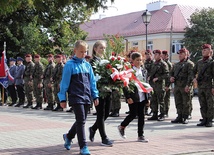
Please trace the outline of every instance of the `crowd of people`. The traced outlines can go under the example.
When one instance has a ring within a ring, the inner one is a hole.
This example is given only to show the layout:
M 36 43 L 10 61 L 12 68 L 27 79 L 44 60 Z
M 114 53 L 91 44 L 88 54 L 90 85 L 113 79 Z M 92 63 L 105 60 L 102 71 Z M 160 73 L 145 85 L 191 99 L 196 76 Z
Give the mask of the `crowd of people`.
M 121 107 L 120 94 L 117 90 L 111 90 L 106 97 L 99 97 L 99 92 L 104 90 L 97 90 L 94 74 L 94 69 L 91 64 L 96 61 L 100 61 L 104 55 L 106 44 L 104 41 L 97 41 L 93 47 L 93 57 L 86 56 L 88 46 L 86 42 L 80 40 L 75 43 L 74 51 L 75 55 L 65 63 L 62 55 L 53 56 L 52 54 L 47 55 L 48 64 L 45 68 L 40 61 L 40 57 L 38 54 L 34 55 L 34 63 L 32 60 L 32 54 L 25 55 L 26 65 L 23 65 L 24 58 L 19 57 L 16 59 L 10 57 L 10 74 L 14 77 L 14 81 L 9 81 L 9 85 L 7 90 L 10 95 L 12 102 L 9 106 L 37 109 L 42 109 L 42 102 L 48 103 L 47 107 L 43 110 L 62 111 L 66 106 L 67 100 L 71 109 L 69 110 L 74 112 L 76 121 L 72 126 L 68 133 L 62 135 L 65 142 L 64 146 L 67 150 L 71 150 L 71 143 L 73 138 L 77 135 L 81 154 L 91 154 L 87 146 L 85 134 L 85 122 L 93 101 L 96 112 L 96 120 L 94 124 L 89 127 L 89 138 L 92 143 L 97 130 L 99 130 L 101 141 L 101 145 L 106 146 L 113 146 L 113 142 L 108 137 L 105 131 L 105 120 L 110 116 L 119 117 L 119 111 Z M 189 59 L 190 53 L 186 48 L 182 48 L 177 52 L 179 61 L 173 65 L 169 60 L 169 53 L 165 50 L 146 50 L 144 61 L 141 53 L 133 51 L 129 53 L 128 58 L 133 67 L 137 79 L 147 82 L 153 87 L 153 93 L 147 93 L 139 91 L 137 87 L 131 92 L 127 91 L 126 87 L 122 90 L 129 108 L 126 118 L 119 124 L 118 129 L 121 136 L 126 139 L 125 131 L 126 127 L 131 123 L 133 119 L 138 118 L 138 137 L 137 141 L 144 142 L 149 142 L 144 136 L 144 125 L 145 115 L 151 116 L 147 121 L 164 121 L 168 114 L 170 107 L 170 96 L 173 83 L 173 91 L 177 113 L 177 117 L 170 123 L 176 123 L 187 124 L 193 109 L 192 103 L 193 93 L 193 85 L 197 85 L 200 110 L 202 118 L 196 126 L 212 127 L 212 122 L 214 114 L 214 62 L 212 58 L 213 52 L 211 45 L 205 43 L 202 47 L 202 59 L 195 64 Z M 33 107 L 33 97 L 35 98 L 36 106 Z M 26 97 L 28 103 L 24 105 Z

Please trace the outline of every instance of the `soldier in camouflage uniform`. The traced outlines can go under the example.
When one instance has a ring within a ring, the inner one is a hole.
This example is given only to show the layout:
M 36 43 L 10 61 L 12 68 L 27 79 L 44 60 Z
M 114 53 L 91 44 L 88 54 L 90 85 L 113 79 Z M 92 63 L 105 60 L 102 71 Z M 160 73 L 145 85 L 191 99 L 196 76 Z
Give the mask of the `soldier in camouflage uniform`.
M 207 44 L 204 44 L 202 47 L 202 54 L 203 58 L 197 62 L 193 70 L 194 76 L 195 74 L 194 82 L 197 82 L 198 86 L 198 95 L 200 106 L 200 111 L 203 119 L 201 123 L 197 124 L 197 126 L 201 126 L 212 127 L 212 123 L 214 108 L 214 62 L 211 57 L 212 53 L 211 45 Z M 197 77 L 196 79 L 196 74 L 198 74 Z
M 165 106 L 164 102 L 165 90 L 165 81 L 167 77 L 169 72 L 168 65 L 162 60 L 161 55 L 161 51 L 159 50 L 154 50 L 153 52 L 155 61 L 153 65 L 152 66 L 152 70 L 150 73 L 148 78 L 154 90 L 154 92 L 152 95 L 152 99 L 153 101 L 151 105 L 153 113 L 153 116 L 147 119 L 149 120 L 153 120 L 164 121 L 165 119 Z M 158 115 L 158 108 L 160 105 L 160 115 Z
M 109 116 L 112 117 L 119 117 L 119 112 L 121 108 L 121 102 L 120 98 L 121 100 L 121 95 L 119 91 L 119 90 L 114 89 L 113 91 L 112 89 L 112 99 L 111 103 L 112 101 L 111 106 L 111 112 Z
M 151 68 L 154 63 L 153 59 L 152 58 L 152 51 L 150 50 L 146 50 L 145 55 L 146 55 L 146 59 L 144 65 L 147 71 L 147 74 L 148 78 L 151 72 L 152 68 Z M 152 108 L 150 114 L 149 111 L 148 113 L 149 105 L 146 105 L 145 108 L 145 115 L 150 116 L 152 112 Z M 150 104 L 152 104 L 153 100 L 152 102 L 152 98 L 151 97 Z M 153 107 L 150 107 L 151 108 Z
M 33 79 L 32 75 L 34 68 L 34 63 L 32 62 L 32 58 L 31 54 L 27 54 L 25 57 L 26 65 L 24 75 L 24 82 L 25 94 L 27 98 L 27 105 L 23 106 L 23 108 L 27 108 L 32 107 L 33 99 Z
M 33 77 L 33 90 L 34 96 L 36 99 L 36 106 L 34 107 L 31 108 L 33 109 L 42 109 L 43 95 L 42 97 L 43 87 L 42 83 L 43 77 L 44 68 L 43 65 L 40 61 L 40 55 L 36 54 L 34 57 L 35 64 L 34 68 Z
M 54 61 L 53 63 L 54 58 L 52 54 L 48 54 L 48 60 L 49 64 L 46 67 L 44 71 L 43 77 L 43 81 L 45 90 L 46 97 L 48 102 L 48 106 L 45 108 L 43 109 L 46 110 L 53 110 L 53 95 L 52 80 L 53 72 L 55 65 Z
M 185 48 L 183 48 L 178 51 L 180 61 L 174 65 L 170 73 L 170 81 L 175 84 L 174 90 L 175 106 L 176 104 L 177 115 L 178 115 L 176 119 L 171 121 L 171 123 L 180 123 L 187 124 L 188 122 L 189 111 L 191 102 L 191 93 L 193 82 L 192 84 L 193 78 L 193 71 L 194 63 L 188 59 L 187 58 L 189 51 Z
M 166 109 L 165 113 L 166 117 L 168 117 L 168 113 L 170 106 L 170 87 L 171 89 L 170 83 L 171 85 L 170 78 L 170 77 L 169 74 L 166 80 L 166 85 L 165 90 L 166 92 L 164 100 L 165 106 L 165 111 Z M 169 73 L 170 72 L 172 68 L 172 64 L 169 60 L 169 56 L 168 51 L 164 50 L 163 52 L 162 50 L 162 58 L 167 64 L 169 69 Z
M 63 109 L 60 105 L 60 101 L 59 100 L 58 95 L 57 95 L 60 90 L 60 84 L 62 76 L 63 69 L 64 65 L 62 61 L 62 55 L 59 55 L 59 54 L 55 56 L 56 62 L 57 63 L 53 71 L 52 82 L 53 80 L 54 86 L 54 95 L 55 101 L 57 104 L 56 108 L 52 110 L 55 111 L 63 111 Z

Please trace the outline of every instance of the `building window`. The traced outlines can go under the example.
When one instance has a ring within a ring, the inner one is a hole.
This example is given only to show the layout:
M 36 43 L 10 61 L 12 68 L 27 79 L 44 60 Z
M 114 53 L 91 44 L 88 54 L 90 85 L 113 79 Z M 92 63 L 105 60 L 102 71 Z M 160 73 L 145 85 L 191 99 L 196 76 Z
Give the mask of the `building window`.
M 138 46 L 138 42 L 134 41 L 133 43 L 132 41 L 132 46 L 135 47 L 137 47 Z
M 147 49 L 151 49 L 149 50 L 153 51 L 153 41 L 148 41 L 147 48 Z
M 184 47 L 184 46 L 181 40 L 173 40 L 172 47 L 172 53 L 178 53 L 176 52 L 180 50 L 180 49 Z

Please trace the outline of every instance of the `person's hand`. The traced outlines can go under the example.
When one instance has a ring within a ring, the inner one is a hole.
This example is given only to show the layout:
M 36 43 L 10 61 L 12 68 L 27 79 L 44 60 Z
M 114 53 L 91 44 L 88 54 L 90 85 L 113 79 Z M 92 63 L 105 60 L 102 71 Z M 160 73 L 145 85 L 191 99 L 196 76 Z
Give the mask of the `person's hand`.
M 130 98 L 128 99 L 127 100 L 128 104 L 133 104 L 133 100 Z
M 185 88 L 185 92 L 187 93 L 191 90 L 190 89 L 187 85 Z
M 175 78 L 173 77 L 171 77 L 170 80 L 171 83 L 174 83 L 175 82 Z
M 158 79 L 159 78 L 154 78 L 153 80 L 154 84 Z
M 214 88 L 212 88 L 212 95 L 214 95 Z
M 43 84 L 41 82 L 39 85 L 38 83 L 38 88 L 42 88 L 43 86 Z
M 66 108 L 67 106 L 66 102 L 61 102 L 60 105 L 62 108 Z
M 194 83 L 197 83 L 197 79 L 195 77 L 193 80 Z
M 94 106 L 98 106 L 99 104 L 99 99 L 98 98 L 94 100 Z

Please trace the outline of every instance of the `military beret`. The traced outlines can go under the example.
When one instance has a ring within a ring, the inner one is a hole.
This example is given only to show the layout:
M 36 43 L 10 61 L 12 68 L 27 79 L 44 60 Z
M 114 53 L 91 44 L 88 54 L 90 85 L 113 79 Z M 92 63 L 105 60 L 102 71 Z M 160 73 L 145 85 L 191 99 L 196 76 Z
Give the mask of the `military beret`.
M 211 45 L 209 44 L 204 44 L 203 46 L 202 44 L 202 49 L 206 49 L 207 48 L 211 49 Z
M 167 50 L 163 50 L 162 53 L 163 54 L 168 54 L 168 51 Z
M 90 55 L 86 55 L 85 58 L 86 59 L 90 59 L 92 57 Z
M 159 53 L 157 54 L 161 54 L 161 50 L 155 50 L 154 49 L 153 54 Z
M 47 57 L 53 57 L 53 54 L 48 54 Z
M 25 57 L 32 57 L 32 55 L 30 54 L 26 54 Z
M 177 54 L 184 53 L 189 54 L 189 51 L 185 48 L 181 48 L 177 53 Z
M 39 54 L 35 54 L 34 57 L 35 58 L 40 58 L 40 55 Z
M 145 54 L 149 54 L 153 52 L 149 49 L 147 50 L 146 50 Z
M 24 59 L 20 57 L 17 57 L 17 61 L 24 61 Z
M 62 55 L 58 54 L 54 56 L 56 57 L 54 58 L 62 58 Z
M 11 57 L 9 60 L 10 61 L 16 61 L 16 59 Z

